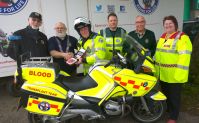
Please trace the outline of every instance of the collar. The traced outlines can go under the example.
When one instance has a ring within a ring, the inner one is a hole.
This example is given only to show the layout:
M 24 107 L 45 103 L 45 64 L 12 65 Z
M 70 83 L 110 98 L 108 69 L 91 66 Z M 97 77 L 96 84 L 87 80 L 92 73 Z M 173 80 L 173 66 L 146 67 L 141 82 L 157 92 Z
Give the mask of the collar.
M 146 30 L 145 28 L 144 31 L 141 33 L 136 30 L 135 31 L 137 34 L 143 36 L 145 34 Z

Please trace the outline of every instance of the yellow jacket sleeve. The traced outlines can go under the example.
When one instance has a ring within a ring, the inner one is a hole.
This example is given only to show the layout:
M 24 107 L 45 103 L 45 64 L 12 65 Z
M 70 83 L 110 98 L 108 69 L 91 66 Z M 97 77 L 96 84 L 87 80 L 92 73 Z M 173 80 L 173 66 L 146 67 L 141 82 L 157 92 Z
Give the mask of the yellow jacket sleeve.
M 179 69 L 176 69 L 174 76 L 175 79 L 179 81 L 182 81 L 188 79 L 188 75 L 191 56 L 192 49 L 192 45 L 190 40 L 188 36 L 186 35 L 182 35 L 180 39 L 178 40 L 177 45 L 177 51 L 179 55 L 177 63 L 177 68 Z
M 91 65 L 94 64 L 94 63 L 99 61 L 105 59 L 106 53 L 106 43 L 103 37 L 101 36 L 96 36 L 96 38 L 94 40 L 95 43 L 94 48 L 94 53 L 91 55 L 86 57 L 86 62 Z

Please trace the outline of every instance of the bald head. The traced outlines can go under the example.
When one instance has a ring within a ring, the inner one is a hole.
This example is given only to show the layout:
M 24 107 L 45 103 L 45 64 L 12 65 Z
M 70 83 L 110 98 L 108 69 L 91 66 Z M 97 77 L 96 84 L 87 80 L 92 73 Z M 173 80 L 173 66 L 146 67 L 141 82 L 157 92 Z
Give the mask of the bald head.
M 135 22 L 136 28 L 137 33 L 138 32 L 142 32 L 140 33 L 144 32 L 145 28 L 145 26 L 146 22 L 144 17 L 140 15 L 139 14 L 136 18 Z

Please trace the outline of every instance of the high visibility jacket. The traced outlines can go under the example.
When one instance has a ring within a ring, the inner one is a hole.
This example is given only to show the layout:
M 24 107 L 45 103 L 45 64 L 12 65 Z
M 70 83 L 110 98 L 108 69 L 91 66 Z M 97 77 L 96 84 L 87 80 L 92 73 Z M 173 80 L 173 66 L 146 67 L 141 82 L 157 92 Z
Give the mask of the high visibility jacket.
M 190 40 L 188 36 L 181 32 L 175 32 L 174 34 L 170 36 L 170 38 L 166 40 L 166 33 L 163 34 L 159 40 L 156 51 L 154 59 L 155 59 L 155 65 L 157 73 L 156 74 L 159 78 L 162 81 L 170 83 L 183 83 L 187 82 L 188 78 L 189 67 L 192 49 L 192 45 Z
M 106 59 L 109 60 L 112 58 L 113 54 L 113 40 L 115 44 L 115 50 L 121 51 L 119 52 L 122 53 L 122 48 L 126 32 L 127 31 L 122 28 L 118 27 L 116 30 L 114 37 L 113 37 L 112 33 L 109 28 L 105 28 L 105 29 L 99 31 L 99 34 L 104 37 L 104 38 L 106 41 Z
M 86 50 L 85 57 L 84 57 L 86 61 L 87 62 L 83 63 L 84 74 L 87 74 L 89 70 L 90 66 L 97 62 L 100 62 L 104 60 L 106 55 L 106 51 L 105 46 L 106 48 L 106 43 L 103 37 L 97 34 L 92 34 L 92 36 L 90 36 L 90 38 L 85 41 L 85 44 L 80 38 L 79 42 L 80 46 L 79 49 L 82 48 L 85 50 Z

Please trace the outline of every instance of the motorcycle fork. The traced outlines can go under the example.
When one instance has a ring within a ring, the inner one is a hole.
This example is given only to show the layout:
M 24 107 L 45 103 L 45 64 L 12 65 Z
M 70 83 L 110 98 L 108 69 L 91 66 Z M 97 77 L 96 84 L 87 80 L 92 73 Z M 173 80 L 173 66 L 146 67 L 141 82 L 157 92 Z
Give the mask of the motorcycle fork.
M 145 97 L 141 97 L 141 101 L 145 110 L 148 112 L 146 113 L 151 113 L 148 107 L 145 99 L 143 98 Z

